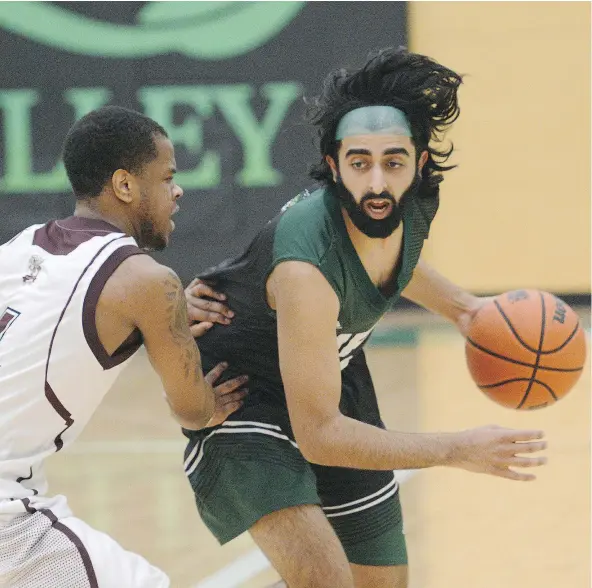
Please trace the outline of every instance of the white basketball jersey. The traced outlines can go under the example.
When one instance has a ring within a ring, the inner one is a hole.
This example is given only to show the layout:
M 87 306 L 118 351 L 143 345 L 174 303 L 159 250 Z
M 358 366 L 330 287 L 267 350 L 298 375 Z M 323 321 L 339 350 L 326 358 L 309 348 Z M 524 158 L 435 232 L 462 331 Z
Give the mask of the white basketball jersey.
M 45 498 L 47 484 L 43 470 L 44 459 L 72 442 L 81 432 L 126 362 L 141 344 L 141 336 L 138 330 L 110 357 L 99 341 L 95 323 L 96 303 L 107 279 L 124 259 L 141 251 L 134 240 L 106 222 L 78 217 L 70 218 L 30 227 L 0 247 L 0 514 L 24 511 L 31 507 L 44 508 L 49 499 Z

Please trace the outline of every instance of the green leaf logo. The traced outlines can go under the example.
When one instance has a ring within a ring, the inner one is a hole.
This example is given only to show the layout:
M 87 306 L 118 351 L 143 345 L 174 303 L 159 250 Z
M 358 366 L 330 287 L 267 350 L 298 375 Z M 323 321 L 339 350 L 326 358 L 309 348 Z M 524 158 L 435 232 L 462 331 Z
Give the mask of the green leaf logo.
M 0 2 L 0 27 L 40 43 L 78 54 L 116 58 L 139 58 L 175 52 L 206 60 L 217 60 L 235 57 L 261 46 L 275 36 L 295 18 L 305 5 L 302 1 L 283 2 L 249 1 L 221 2 L 212 1 L 198 2 L 148 2 L 138 13 L 138 26 L 119 25 L 89 18 L 47 2 Z

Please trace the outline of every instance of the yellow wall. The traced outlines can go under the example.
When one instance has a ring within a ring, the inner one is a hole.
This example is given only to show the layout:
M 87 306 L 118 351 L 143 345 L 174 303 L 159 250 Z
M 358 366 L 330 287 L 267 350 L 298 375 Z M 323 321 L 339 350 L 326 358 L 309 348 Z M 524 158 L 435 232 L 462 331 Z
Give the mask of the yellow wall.
M 457 149 L 453 160 L 461 166 L 448 174 L 441 191 L 441 209 L 426 249 L 426 257 L 444 274 L 474 291 L 492 292 L 521 287 L 534 287 L 559 292 L 590 292 L 590 3 L 584 2 L 409 2 L 410 49 L 430 56 L 458 72 L 468 74 L 459 94 L 462 115 L 449 134 Z

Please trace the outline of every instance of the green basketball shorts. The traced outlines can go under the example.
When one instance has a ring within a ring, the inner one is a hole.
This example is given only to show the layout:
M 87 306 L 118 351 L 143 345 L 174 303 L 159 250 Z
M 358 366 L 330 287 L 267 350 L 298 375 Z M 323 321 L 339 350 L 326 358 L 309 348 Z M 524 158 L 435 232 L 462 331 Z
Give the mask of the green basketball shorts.
M 222 545 L 246 531 L 263 516 L 281 509 L 306 504 L 319 504 L 340 540 L 350 562 L 362 565 L 403 565 L 408 563 L 397 484 L 393 472 L 360 470 L 319 466 L 307 462 L 300 452 L 291 432 L 287 413 L 275 407 L 260 404 L 241 409 L 220 426 L 195 432 L 185 431 L 189 439 L 185 454 L 184 468 L 194 492 L 197 507 L 204 522 Z

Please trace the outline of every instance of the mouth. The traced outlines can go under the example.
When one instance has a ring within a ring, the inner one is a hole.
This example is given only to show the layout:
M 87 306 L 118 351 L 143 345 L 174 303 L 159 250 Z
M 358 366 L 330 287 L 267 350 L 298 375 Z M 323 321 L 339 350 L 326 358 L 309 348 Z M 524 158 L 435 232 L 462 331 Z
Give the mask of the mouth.
M 179 207 L 180 206 L 176 205 L 171 214 L 171 217 L 177 213 L 179 211 Z M 170 221 L 171 231 L 175 229 L 175 223 L 171 218 Z
M 386 199 L 373 199 L 365 202 L 363 206 L 364 211 L 369 217 L 375 220 L 381 220 L 388 217 L 391 213 L 393 208 L 393 205 L 391 201 Z

